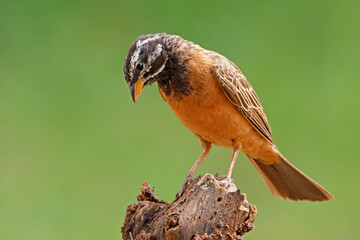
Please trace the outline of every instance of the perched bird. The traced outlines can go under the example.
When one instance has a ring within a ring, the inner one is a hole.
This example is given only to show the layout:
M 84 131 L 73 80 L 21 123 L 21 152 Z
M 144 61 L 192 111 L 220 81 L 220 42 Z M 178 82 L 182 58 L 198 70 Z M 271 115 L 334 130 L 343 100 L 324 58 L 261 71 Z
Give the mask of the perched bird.
M 235 162 L 239 152 L 246 154 L 262 176 L 273 195 L 286 199 L 297 200 L 324 201 L 333 199 L 332 195 L 322 187 L 293 166 L 279 151 L 273 141 L 270 127 L 261 104 L 253 88 L 236 65 L 225 57 L 215 52 L 207 50 L 192 42 L 185 40 L 179 36 L 161 33 L 140 36 L 132 44 L 125 59 L 124 74 L 132 95 L 133 101 L 136 102 L 145 86 L 157 82 L 160 94 L 183 124 L 199 139 L 202 145 L 203 151 L 187 175 L 185 181 L 178 194 L 181 195 L 189 180 L 191 180 L 196 169 L 209 152 L 212 144 L 233 149 L 233 156 L 225 179 L 222 183 L 226 186 L 231 183 L 231 176 Z

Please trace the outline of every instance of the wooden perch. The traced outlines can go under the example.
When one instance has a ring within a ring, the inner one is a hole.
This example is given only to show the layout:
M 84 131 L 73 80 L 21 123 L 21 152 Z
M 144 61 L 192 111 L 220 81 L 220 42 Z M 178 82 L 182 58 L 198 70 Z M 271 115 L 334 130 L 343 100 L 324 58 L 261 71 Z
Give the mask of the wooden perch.
M 255 206 L 248 203 L 246 199 L 246 195 L 240 192 L 233 183 L 229 188 L 222 187 L 213 175 L 207 174 L 197 178 L 187 185 L 182 196 L 174 201 L 170 204 L 164 201 L 158 199 L 153 189 L 148 183 L 144 182 L 141 188 L 141 192 L 137 197 L 139 202 L 129 206 L 126 213 L 124 224 L 121 230 L 123 238 L 127 240 L 168 239 L 192 239 L 196 240 L 209 239 L 243 239 L 242 235 L 254 228 L 253 222 L 258 213 Z

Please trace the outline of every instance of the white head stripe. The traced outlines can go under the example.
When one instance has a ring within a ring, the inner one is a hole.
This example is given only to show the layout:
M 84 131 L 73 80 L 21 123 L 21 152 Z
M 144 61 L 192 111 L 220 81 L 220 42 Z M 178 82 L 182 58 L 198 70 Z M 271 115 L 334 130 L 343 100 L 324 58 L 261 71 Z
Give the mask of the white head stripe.
M 142 41 L 140 39 L 136 44 L 136 46 L 137 48 L 151 41 L 155 40 L 159 38 L 160 37 L 156 35 L 156 36 L 149 38 L 146 39 Z
M 161 44 L 157 44 L 154 50 L 148 57 L 149 62 L 152 63 L 161 53 L 163 49 L 162 50 L 162 46 Z
M 130 64 L 130 69 L 129 73 L 132 79 L 133 75 L 133 71 L 136 66 L 135 65 L 139 58 L 141 50 L 143 49 L 146 44 L 159 38 L 161 38 L 159 36 L 155 35 L 155 36 L 148 38 L 142 41 L 143 40 L 138 40 L 136 43 L 136 48 L 134 52 L 131 57 Z M 160 43 L 156 45 L 154 50 L 148 55 L 148 63 L 152 64 L 151 63 L 156 60 L 156 59 L 162 52 L 162 46 Z

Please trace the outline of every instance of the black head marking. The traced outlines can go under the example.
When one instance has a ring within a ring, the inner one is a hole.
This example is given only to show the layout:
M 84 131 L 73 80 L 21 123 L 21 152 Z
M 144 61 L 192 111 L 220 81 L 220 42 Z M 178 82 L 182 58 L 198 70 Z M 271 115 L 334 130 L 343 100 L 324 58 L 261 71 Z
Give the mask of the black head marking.
M 130 48 L 125 60 L 124 68 L 124 72 L 127 82 L 137 81 L 138 77 L 143 76 L 147 81 L 147 78 L 156 76 L 165 66 L 165 63 L 167 59 L 166 54 L 164 50 L 164 38 L 158 34 L 153 35 L 147 35 L 138 37 L 134 42 Z
M 134 84 L 141 75 L 146 80 L 145 85 L 149 85 L 156 81 L 157 81 L 162 91 L 169 97 L 172 93 L 178 99 L 191 94 L 192 88 L 188 80 L 189 75 L 189 71 L 187 68 L 187 63 L 188 57 L 184 57 L 185 54 L 178 49 L 182 46 L 186 46 L 190 43 L 178 36 L 161 33 L 159 34 L 151 34 L 138 37 L 131 46 L 125 59 L 124 70 L 125 77 L 127 82 Z

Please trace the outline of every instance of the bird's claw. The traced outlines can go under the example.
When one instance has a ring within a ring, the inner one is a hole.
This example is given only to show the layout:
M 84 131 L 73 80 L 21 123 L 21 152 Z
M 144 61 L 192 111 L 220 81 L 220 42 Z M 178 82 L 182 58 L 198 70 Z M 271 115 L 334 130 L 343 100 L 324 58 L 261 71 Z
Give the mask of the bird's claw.
M 219 185 L 224 187 L 226 188 L 230 187 L 233 182 L 234 184 L 234 180 L 231 178 L 228 177 L 222 180 L 218 181 Z
M 193 177 L 189 175 L 187 175 L 184 182 L 176 195 L 176 198 L 180 198 L 184 192 L 185 188 L 189 182 L 193 180 Z

